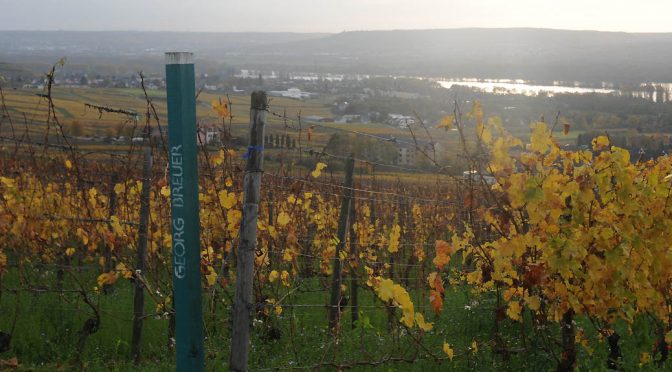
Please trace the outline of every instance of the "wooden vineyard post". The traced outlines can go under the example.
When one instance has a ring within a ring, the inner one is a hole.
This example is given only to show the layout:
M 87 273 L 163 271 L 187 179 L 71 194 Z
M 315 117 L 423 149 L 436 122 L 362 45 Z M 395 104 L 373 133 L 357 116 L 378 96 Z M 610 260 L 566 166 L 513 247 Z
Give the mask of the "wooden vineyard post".
M 351 198 L 350 205 L 349 222 L 350 252 L 350 257 L 356 263 L 351 266 L 351 285 L 350 289 L 351 301 L 351 325 L 354 330 L 359 317 L 358 298 L 358 284 L 356 268 L 358 268 L 359 258 L 359 248 L 355 230 L 354 228 L 354 224 L 356 220 L 355 213 L 355 200 Z
M 115 215 L 116 211 L 116 201 L 117 197 L 114 189 L 118 181 L 118 177 L 116 173 L 111 174 L 110 182 L 111 184 L 108 198 L 109 202 L 108 217 L 108 221 L 112 219 L 110 218 Z M 105 260 L 105 272 L 109 272 L 113 270 L 112 259 L 112 249 L 108 243 L 104 243 L 103 249 Z M 111 285 L 105 284 L 103 286 L 103 293 L 108 294 L 112 292 L 113 288 Z M 108 222 L 108 230 L 112 231 L 112 226 Z
M 344 186 L 344 191 L 341 206 L 337 234 L 338 243 L 336 247 L 334 260 L 329 315 L 329 328 L 335 330 L 339 323 L 340 313 L 341 295 L 342 273 L 340 257 L 340 252 L 344 250 L 349 216 L 350 200 L 353 193 L 352 188 L 353 182 L 354 158 L 351 153 L 346 163 L 346 172 Z
M 267 99 L 266 93 L 262 91 L 254 91 L 251 97 L 250 122 L 250 140 L 246 155 L 247 161 L 244 183 L 244 201 L 240 231 L 240 241 L 237 254 L 237 266 L 236 287 L 233 307 L 230 364 L 230 371 L 246 371 L 248 362 L 251 319 L 252 311 L 254 307 L 252 296 L 255 258 L 257 222 L 259 209 L 261 180 L 263 162 L 264 128 L 266 119 Z
M 142 178 L 142 187 L 140 205 L 140 218 L 136 259 L 134 283 L 135 284 L 134 303 L 134 313 L 132 331 L 131 353 L 135 364 L 139 364 L 140 360 L 140 346 L 142 335 L 142 331 L 144 312 L 144 290 L 143 277 L 145 274 L 145 266 L 148 236 L 148 228 L 150 209 L 150 199 L 152 160 L 151 148 L 147 145 L 144 149 L 144 156 Z
M 200 226 L 198 200 L 198 166 L 196 138 L 195 74 L 192 53 L 179 52 L 166 54 L 166 84 L 167 92 L 169 149 L 171 214 L 173 261 L 173 280 L 175 319 L 176 363 L 177 371 L 190 371 L 198 372 L 204 370 L 204 362 L 201 277 L 200 268 L 200 247 L 199 230 Z

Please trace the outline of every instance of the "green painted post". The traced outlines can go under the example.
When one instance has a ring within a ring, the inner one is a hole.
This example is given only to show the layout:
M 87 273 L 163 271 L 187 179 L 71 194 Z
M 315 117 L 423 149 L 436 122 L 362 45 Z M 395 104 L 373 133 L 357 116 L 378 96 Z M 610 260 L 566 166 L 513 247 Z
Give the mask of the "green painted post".
M 167 94 L 171 202 L 174 302 L 176 329 L 176 371 L 204 371 L 204 361 L 202 307 L 202 297 L 200 275 L 200 255 L 198 189 L 195 92 L 195 76 L 192 52 L 166 53 L 166 84 Z

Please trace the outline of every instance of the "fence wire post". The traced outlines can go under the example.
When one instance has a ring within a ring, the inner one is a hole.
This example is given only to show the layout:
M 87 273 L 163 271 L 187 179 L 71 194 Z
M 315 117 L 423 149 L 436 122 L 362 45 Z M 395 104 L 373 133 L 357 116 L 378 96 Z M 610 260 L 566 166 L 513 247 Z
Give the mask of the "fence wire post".
M 229 367 L 231 371 L 246 371 L 248 361 L 251 318 L 253 307 L 252 292 L 256 245 L 256 235 L 263 161 L 264 129 L 266 119 L 267 97 L 265 91 L 254 91 L 251 96 L 250 123 L 250 135 L 249 146 L 245 155 L 247 159 L 246 171 L 244 181 L 244 201 L 240 232 L 240 241 L 237 254 L 237 265 L 236 288 L 233 307 L 230 363 Z
M 346 165 L 345 185 L 341 206 L 337 234 L 338 243 L 336 247 L 334 261 L 331 294 L 329 317 L 329 328 L 335 331 L 340 319 L 340 306 L 342 298 L 341 293 L 342 273 L 340 257 L 340 252 L 344 250 L 349 216 L 350 202 L 352 195 L 354 164 L 354 156 L 352 153 L 347 160 Z
M 118 181 L 118 175 L 115 173 L 113 173 L 110 178 L 110 187 L 108 196 L 109 204 L 108 214 L 107 216 L 108 222 L 116 213 L 117 196 L 114 189 Z M 104 255 L 105 259 L 105 272 L 109 272 L 113 270 L 112 259 L 112 249 L 109 244 L 110 243 L 105 242 L 103 248 Z M 103 294 L 109 294 L 113 292 L 113 286 L 104 283 L 103 288 Z M 109 231 L 113 230 L 111 225 L 109 222 L 107 227 Z
M 148 228 L 150 208 L 150 199 L 152 160 L 151 148 L 147 145 L 144 149 L 144 156 L 142 178 L 142 187 L 140 205 L 140 218 L 137 249 L 136 262 L 134 277 L 135 290 L 134 297 L 134 313 L 132 331 L 131 353 L 135 364 L 139 364 L 140 360 L 140 346 L 142 335 L 142 331 L 144 311 L 144 287 L 142 279 L 145 274 L 145 266 L 148 235 Z
M 200 267 L 200 243 L 199 232 L 200 226 L 198 196 L 198 164 L 196 138 L 195 74 L 192 53 L 179 52 L 166 54 L 166 85 L 167 95 L 170 174 L 171 221 L 173 257 L 173 278 L 176 342 L 176 371 L 198 372 L 204 370 L 204 348 L 202 304 L 202 291 Z
M 351 325 L 353 329 L 356 327 L 359 317 L 358 298 L 358 289 L 357 270 L 360 261 L 359 258 L 359 253 L 357 237 L 354 225 L 356 220 L 355 207 L 355 201 L 354 198 L 350 200 L 350 214 L 349 212 L 350 219 L 349 223 L 350 255 L 353 263 L 351 266 L 351 284 L 350 288 L 351 304 Z

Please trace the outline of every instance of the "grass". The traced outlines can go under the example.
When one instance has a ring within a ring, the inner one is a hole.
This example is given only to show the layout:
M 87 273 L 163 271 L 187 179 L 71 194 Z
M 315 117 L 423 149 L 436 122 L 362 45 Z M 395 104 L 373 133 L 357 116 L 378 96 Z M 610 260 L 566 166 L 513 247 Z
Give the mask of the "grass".
M 359 370 L 421 371 L 436 370 L 553 370 L 556 362 L 542 349 L 543 341 L 531 333 L 531 317 L 527 313 L 523 324 L 505 320 L 499 323 L 502 338 L 512 352 L 506 361 L 503 355 L 492 351 L 495 299 L 492 295 L 476 296 L 467 288 L 459 285 L 447 288 L 443 313 L 437 316 L 430 310 L 423 281 L 418 290 L 412 290 L 414 283 L 408 285 L 417 311 L 423 312 L 429 321 L 434 322 L 434 329 L 422 336 L 417 329 L 412 332 L 432 354 L 445 358 L 441 351 L 444 341 L 450 343 L 457 355 L 453 361 L 432 359 L 421 347 L 418 355 L 416 344 L 395 319 L 389 329 L 387 311 L 369 290 L 360 290 L 360 320 L 355 328 L 351 328 L 350 308 L 343 313 L 341 334 L 336 340 L 327 329 L 327 310 L 322 305 L 328 302 L 328 278 L 305 278 L 302 289 L 287 297 L 287 305 L 279 316 L 273 313 L 254 322 L 249 362 L 250 370 L 271 370 L 301 367 L 309 369 L 324 362 L 333 362 Z M 74 351 L 82 324 L 92 313 L 77 294 L 37 293 L 19 292 L 18 296 L 5 289 L 0 302 L 0 330 L 10 330 L 17 308 L 18 316 L 11 350 L 1 355 L 0 360 L 17 356 L 22 369 L 38 371 L 69 370 L 76 367 Z M 144 323 L 141 366 L 133 366 L 130 361 L 130 348 L 132 309 L 132 285 L 122 278 L 111 294 L 91 294 L 92 300 L 100 304 L 102 318 L 100 330 L 89 337 L 82 359 L 84 368 L 91 371 L 120 371 L 129 370 L 154 371 L 174 369 L 174 357 L 168 350 L 168 319 L 148 317 Z M 207 299 L 204 306 L 206 338 L 205 343 L 206 371 L 226 370 L 229 353 L 229 299 L 232 294 L 228 290 L 219 300 L 220 305 L 214 313 L 209 313 Z M 627 370 L 639 369 L 640 353 L 653 343 L 646 321 L 640 318 L 629 333 L 626 323 L 616 326 L 622 337 L 623 362 Z M 607 349 L 605 342 L 594 341 L 592 354 L 579 346 L 579 370 L 603 370 L 606 365 Z M 54 271 L 33 269 L 32 279 L 53 286 L 57 280 Z M 269 297 L 278 298 L 290 290 L 279 284 L 267 288 L 265 292 Z M 3 278 L 3 288 L 20 286 L 16 272 L 10 271 Z M 585 328 L 589 338 L 597 338 L 585 319 L 577 319 L 578 326 Z M 79 274 L 89 288 L 95 287 L 95 275 Z M 376 364 L 390 355 L 411 360 Z M 478 341 L 479 351 L 475 353 L 467 351 L 473 340 Z M 72 288 L 74 283 L 67 275 L 62 287 Z M 146 313 L 154 313 L 154 304 L 146 300 Z M 528 332 L 525 346 L 521 342 L 520 332 Z M 550 331 L 558 337 L 560 328 L 556 326 Z M 525 352 L 515 352 L 525 347 Z

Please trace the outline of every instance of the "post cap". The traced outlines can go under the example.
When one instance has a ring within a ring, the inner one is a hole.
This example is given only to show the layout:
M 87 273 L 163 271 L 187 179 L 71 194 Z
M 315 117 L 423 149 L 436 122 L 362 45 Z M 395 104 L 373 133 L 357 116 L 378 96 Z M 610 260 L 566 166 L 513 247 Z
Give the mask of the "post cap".
M 172 64 L 193 64 L 193 52 L 166 52 L 165 55 L 165 63 L 169 65 Z
M 267 95 L 265 91 L 254 91 L 251 95 L 251 106 L 252 108 L 261 109 L 266 109 L 268 105 Z

